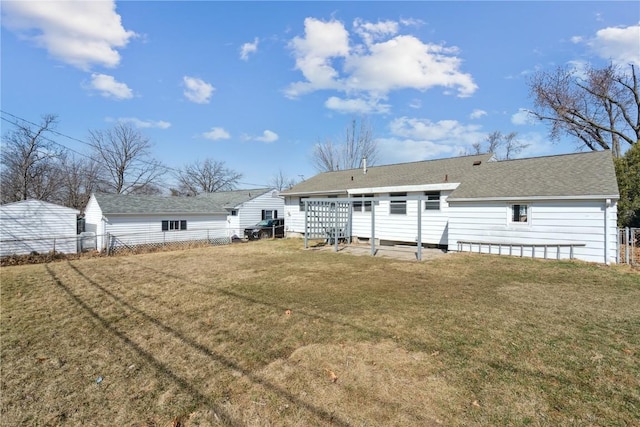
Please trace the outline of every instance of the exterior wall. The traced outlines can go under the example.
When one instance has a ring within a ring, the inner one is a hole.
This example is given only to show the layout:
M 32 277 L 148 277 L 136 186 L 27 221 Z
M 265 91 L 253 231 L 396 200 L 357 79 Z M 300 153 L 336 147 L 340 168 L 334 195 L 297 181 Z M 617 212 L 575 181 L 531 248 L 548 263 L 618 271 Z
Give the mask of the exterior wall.
M 112 236 L 110 245 L 133 245 L 165 243 L 182 241 L 229 238 L 225 214 L 212 215 L 161 214 L 163 215 L 110 215 L 105 222 L 105 232 Z M 187 220 L 187 230 L 178 230 L 162 231 L 162 220 Z M 100 249 L 104 249 L 107 242 L 105 238 Z
M 237 216 L 227 215 L 228 232 L 230 237 L 236 236 L 243 237 L 244 229 L 254 225 L 262 219 L 262 210 L 277 210 L 278 217 L 283 217 L 285 213 L 284 200 L 275 189 L 241 204 L 236 207 L 238 212 Z
M 418 232 L 418 200 L 406 200 L 406 214 L 390 214 L 390 201 L 382 200 L 375 204 L 375 239 L 412 243 L 417 242 Z M 447 245 L 448 241 L 447 232 L 449 206 L 446 200 L 451 191 L 441 191 L 440 210 L 424 210 L 424 201 L 420 202 L 422 229 L 421 243 L 437 245 Z M 285 197 L 285 223 L 287 232 L 291 234 L 296 233 L 304 233 L 304 212 L 299 209 L 299 197 Z M 371 238 L 371 212 L 353 212 L 352 219 L 352 236 L 362 238 Z M 423 195 L 423 192 L 407 192 L 409 196 Z M 390 195 L 390 193 L 375 194 L 375 196 L 385 197 Z
M 284 201 L 285 231 L 289 234 L 301 234 L 305 232 L 304 225 L 305 225 L 304 212 L 299 210 L 299 205 L 300 197 L 285 196 Z
M 96 245 L 97 249 L 103 248 L 105 244 L 104 240 L 106 232 L 105 229 L 105 223 L 103 219 L 102 211 L 94 195 L 91 196 L 84 212 L 85 216 L 85 231 L 95 233 L 96 237 Z
M 36 200 L 28 200 L 0 206 L 0 256 L 28 254 L 34 251 L 40 253 L 47 253 L 53 250 L 63 253 L 77 253 L 77 217 L 78 211 L 62 206 Z
M 458 250 L 458 241 L 471 241 L 507 244 L 543 244 L 564 243 L 585 244 L 585 247 L 574 247 L 574 257 L 585 261 L 603 263 L 616 263 L 617 215 L 617 207 L 615 203 L 605 209 L 606 200 L 594 201 L 523 201 L 518 204 L 528 204 L 528 224 L 512 223 L 510 219 L 512 202 L 452 202 L 449 211 L 448 249 L 454 251 Z M 561 248 L 560 258 L 570 258 L 569 248 Z M 556 249 L 549 248 L 547 258 L 557 258 Z M 532 249 L 524 247 L 522 256 L 532 256 Z M 543 249 L 537 247 L 535 257 L 544 257 Z M 490 251 L 487 245 L 481 249 L 476 245 L 473 250 Z M 498 253 L 498 247 L 494 246 L 491 253 Z M 606 252 L 605 257 L 605 234 L 607 235 Z

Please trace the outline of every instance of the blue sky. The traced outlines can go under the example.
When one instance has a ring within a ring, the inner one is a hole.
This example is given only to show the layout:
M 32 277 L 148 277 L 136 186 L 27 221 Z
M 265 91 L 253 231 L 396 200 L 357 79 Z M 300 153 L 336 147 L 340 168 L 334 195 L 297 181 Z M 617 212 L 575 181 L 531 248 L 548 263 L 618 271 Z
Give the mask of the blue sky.
M 154 144 L 154 156 L 172 169 L 206 158 L 218 159 L 244 175 L 241 187 L 265 186 L 279 170 L 293 179 L 315 175 L 310 155 L 315 143 L 331 139 L 339 142 L 346 126 L 354 117 L 368 117 L 380 150 L 378 165 L 456 156 L 493 131 L 518 132 L 520 140 L 530 144 L 521 157 L 572 152 L 577 148 L 572 142 L 550 143 L 545 125 L 530 122 L 522 111 L 532 107 L 526 80 L 534 72 L 569 64 L 573 66 L 640 63 L 640 8 L 636 2 L 146 2 L 66 2 L 2 1 L 1 107 L 4 112 L 36 123 L 44 113 L 59 115 L 58 132 L 86 141 L 89 129 L 106 129 L 119 119 L 135 124 Z M 77 151 L 87 151 L 80 142 L 56 136 L 57 141 Z M 2 133 L 10 127 L 2 121 Z

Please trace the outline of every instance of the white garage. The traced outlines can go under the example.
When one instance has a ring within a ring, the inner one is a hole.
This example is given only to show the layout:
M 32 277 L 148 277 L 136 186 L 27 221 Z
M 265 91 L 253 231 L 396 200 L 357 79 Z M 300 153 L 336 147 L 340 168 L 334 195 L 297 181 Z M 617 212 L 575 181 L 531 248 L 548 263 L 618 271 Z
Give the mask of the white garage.
M 0 256 L 29 254 L 33 252 L 42 253 L 48 253 L 52 251 L 63 253 L 77 253 L 77 216 L 80 212 L 74 209 L 38 200 L 25 200 L 0 206 Z

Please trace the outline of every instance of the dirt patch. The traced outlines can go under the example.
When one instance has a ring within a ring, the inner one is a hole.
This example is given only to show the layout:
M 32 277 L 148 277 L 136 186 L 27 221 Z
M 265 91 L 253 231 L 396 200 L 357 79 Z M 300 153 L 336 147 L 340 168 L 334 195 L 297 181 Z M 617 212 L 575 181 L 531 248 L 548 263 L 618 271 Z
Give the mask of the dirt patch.
M 328 345 L 315 344 L 302 347 L 293 352 L 290 357 L 273 362 L 256 374 L 265 382 L 276 386 L 285 393 L 274 393 L 272 388 L 265 388 L 258 382 L 238 374 L 239 379 L 226 406 L 233 418 L 240 420 L 245 425 L 295 425 L 320 424 L 351 425 L 419 425 L 423 426 L 440 425 L 446 421 L 448 403 L 457 391 L 441 376 L 442 366 L 438 352 L 427 354 L 420 352 L 410 352 L 389 341 L 380 343 L 359 343 Z M 198 419 L 208 418 L 205 414 L 193 413 L 194 426 Z M 316 419 L 310 423 L 310 413 Z
M 397 245 L 393 246 L 380 245 L 375 248 L 375 257 L 388 258 L 397 260 L 412 261 L 417 261 L 417 247 L 412 246 Z M 339 245 L 338 249 L 338 253 L 346 253 L 359 256 L 371 256 L 371 246 L 363 244 L 350 244 L 348 245 Z M 446 251 L 435 248 L 422 248 L 421 255 L 422 261 L 433 260 L 447 255 Z M 335 251 L 335 247 L 330 245 L 318 245 L 311 248 L 317 250 Z

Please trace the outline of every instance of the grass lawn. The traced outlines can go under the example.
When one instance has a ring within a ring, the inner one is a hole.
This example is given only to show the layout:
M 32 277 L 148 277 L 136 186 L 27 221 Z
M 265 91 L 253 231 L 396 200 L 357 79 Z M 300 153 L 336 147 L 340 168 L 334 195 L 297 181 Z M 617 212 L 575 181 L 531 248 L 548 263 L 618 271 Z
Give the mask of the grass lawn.
M 420 263 L 320 251 L 304 251 L 301 240 L 282 240 L 140 255 L 85 259 L 1 268 L 1 425 L 183 426 L 210 425 L 416 425 L 481 426 L 490 425 L 637 425 L 640 418 L 640 274 L 628 268 L 468 254 L 451 254 L 434 261 Z

